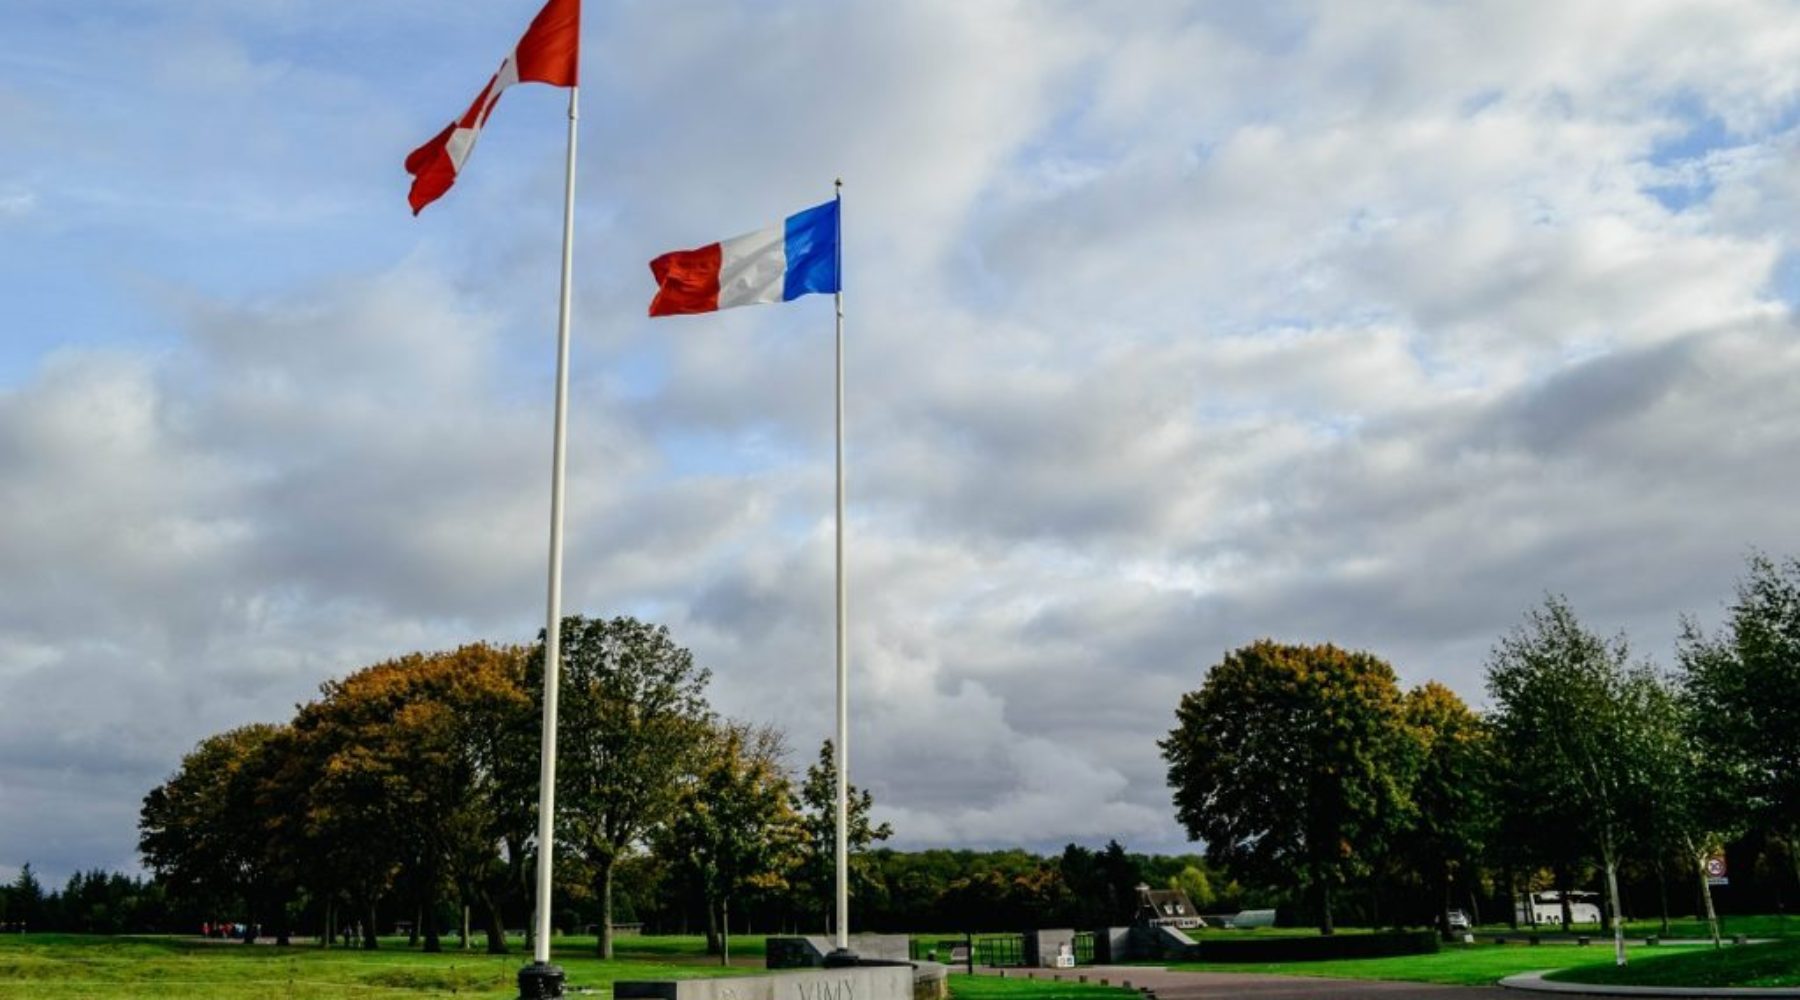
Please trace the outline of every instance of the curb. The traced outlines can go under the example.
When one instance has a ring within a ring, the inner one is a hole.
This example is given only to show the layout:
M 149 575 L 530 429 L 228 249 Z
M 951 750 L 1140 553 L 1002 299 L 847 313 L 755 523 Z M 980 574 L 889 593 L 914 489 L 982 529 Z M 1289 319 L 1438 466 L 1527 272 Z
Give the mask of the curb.
M 1638 997 L 1699 998 L 1751 997 L 1772 1000 L 1779 998 L 1794 998 L 1800 1000 L 1800 987 L 1688 987 L 1592 984 L 1546 980 L 1544 976 L 1553 969 L 1512 975 L 1501 979 L 1498 985 L 1505 988 L 1533 992 L 1568 995 Z

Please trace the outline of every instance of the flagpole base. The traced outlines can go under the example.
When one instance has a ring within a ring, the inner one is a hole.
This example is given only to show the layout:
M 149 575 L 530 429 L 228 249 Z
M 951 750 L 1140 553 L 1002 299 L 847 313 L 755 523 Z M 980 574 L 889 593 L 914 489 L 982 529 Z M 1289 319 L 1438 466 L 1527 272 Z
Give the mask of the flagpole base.
M 564 996 L 565 973 L 559 966 L 549 963 L 535 962 L 520 970 L 517 977 L 519 992 L 519 1000 L 548 1000 L 548 998 L 560 998 Z
M 859 965 L 859 957 L 855 952 L 847 948 L 837 948 L 823 956 L 823 964 L 825 968 L 847 967 Z

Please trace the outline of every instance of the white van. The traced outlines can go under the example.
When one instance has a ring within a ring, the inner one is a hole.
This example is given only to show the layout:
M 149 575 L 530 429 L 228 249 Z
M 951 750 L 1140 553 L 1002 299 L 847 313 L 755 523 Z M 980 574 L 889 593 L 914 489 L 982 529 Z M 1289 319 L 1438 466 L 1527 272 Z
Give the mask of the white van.
M 1563 918 L 1562 893 L 1552 890 L 1532 893 L 1516 903 L 1516 915 L 1519 923 L 1534 926 L 1561 926 Z M 1598 893 L 1576 891 L 1568 893 L 1570 916 L 1573 924 L 1588 924 L 1599 925 L 1601 921 L 1601 912 Z

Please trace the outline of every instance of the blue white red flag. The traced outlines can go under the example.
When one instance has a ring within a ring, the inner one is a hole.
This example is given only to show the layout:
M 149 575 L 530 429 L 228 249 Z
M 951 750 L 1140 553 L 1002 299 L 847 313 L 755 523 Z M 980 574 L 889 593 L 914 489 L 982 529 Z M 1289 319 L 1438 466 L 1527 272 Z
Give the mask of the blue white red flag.
M 833 200 L 791 215 L 781 223 L 695 249 L 667 252 L 649 263 L 659 289 L 648 309 L 651 316 L 703 313 L 736 306 L 787 301 L 809 293 L 834 293 L 840 291 L 840 202 Z

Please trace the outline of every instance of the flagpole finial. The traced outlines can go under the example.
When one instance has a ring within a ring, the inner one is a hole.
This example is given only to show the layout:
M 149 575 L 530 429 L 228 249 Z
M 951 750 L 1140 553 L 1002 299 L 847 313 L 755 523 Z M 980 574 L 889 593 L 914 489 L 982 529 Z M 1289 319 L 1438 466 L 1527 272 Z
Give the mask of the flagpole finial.
M 834 179 L 834 188 L 840 191 L 843 185 L 841 177 Z

